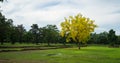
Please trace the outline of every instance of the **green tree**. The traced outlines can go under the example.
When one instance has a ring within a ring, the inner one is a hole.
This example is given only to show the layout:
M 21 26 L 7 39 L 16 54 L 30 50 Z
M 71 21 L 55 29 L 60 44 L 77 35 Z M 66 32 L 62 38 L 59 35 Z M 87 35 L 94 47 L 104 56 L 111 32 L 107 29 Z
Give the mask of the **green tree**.
M 33 42 L 34 43 L 38 44 L 38 42 L 39 36 L 38 38 L 39 34 L 39 29 L 37 24 L 34 24 L 30 27 L 33 29 L 30 29 L 30 32 L 34 35 L 32 36 Z
M 13 22 L 12 19 L 6 19 L 4 15 L 3 16 L 0 10 L 0 40 L 1 44 L 4 44 L 4 41 L 9 41 L 10 39 L 10 29 L 12 25 Z M 0 0 L 0 2 L 3 2 L 5 0 Z
M 31 43 L 32 41 L 33 33 L 32 35 L 31 31 L 26 31 L 24 34 L 24 41 L 27 43 Z
M 18 30 L 16 26 L 13 26 L 10 30 L 11 34 L 10 32 L 10 36 L 11 44 L 16 44 L 14 43 L 18 42 L 19 38 L 18 37 L 19 35 Z
M 92 34 L 91 32 L 90 37 L 87 43 L 92 44 L 98 44 L 99 40 L 99 34 L 93 33 Z
M 47 32 L 46 27 L 40 27 L 39 30 L 39 41 L 40 43 L 44 43 L 47 42 L 46 37 Z
M 58 42 L 64 44 L 62 45 L 66 46 L 66 37 L 63 37 L 59 35 L 58 38 L 59 39 Z
M 97 40 L 98 44 L 108 44 L 108 33 L 107 32 L 103 32 L 99 34 L 98 35 L 98 40 L 97 38 L 98 42 Z
M 8 30 L 9 32 L 12 25 L 13 21 L 10 19 L 7 20 L 5 17 L 5 15 L 4 17 L 0 11 L 0 41 L 2 45 L 4 41 L 6 41 L 7 38 L 9 33 Z
M 19 31 L 15 33 L 18 33 L 18 36 L 19 40 L 17 40 L 21 43 L 22 43 L 24 38 L 24 34 L 26 31 L 23 25 L 21 24 L 22 25 L 17 25 L 17 30 Z
M 120 35 L 119 35 L 117 40 L 117 44 L 119 44 L 120 46 Z
M 1 12 L 0 13 L 0 41 L 2 45 L 5 38 L 5 29 L 6 31 L 5 27 L 6 29 L 5 23 L 6 25 L 6 21 L 4 20 L 6 20 L 4 16 L 3 16 Z
M 11 38 L 11 34 L 13 31 L 12 32 L 13 24 L 13 20 L 11 19 L 9 19 L 7 20 L 9 24 L 7 30 L 6 35 L 6 39 L 7 37 L 6 41 L 9 42 L 11 41 L 10 36 Z
M 112 29 L 109 31 L 108 38 L 110 46 L 114 46 L 113 47 L 116 45 L 117 41 L 117 37 L 114 30 Z
M 61 23 L 61 28 L 62 26 L 61 32 L 61 36 L 64 36 L 62 37 L 66 36 L 68 38 L 66 40 L 67 42 L 70 41 L 71 37 L 75 42 L 78 42 L 78 46 L 80 50 L 80 43 L 85 43 L 88 39 L 90 35 L 91 32 L 93 32 L 96 26 L 94 23 L 94 21 L 89 19 L 89 18 L 84 17 L 80 14 L 76 15 L 75 17 L 73 16 L 69 16 L 68 20 L 66 17 L 65 20 L 65 21 Z
M 43 34 L 44 39 L 48 44 L 49 47 L 50 45 L 50 43 L 56 43 L 56 42 L 58 39 L 58 34 L 59 36 L 58 30 L 56 25 L 48 25 L 44 27 L 43 28 L 43 32 L 44 36 Z

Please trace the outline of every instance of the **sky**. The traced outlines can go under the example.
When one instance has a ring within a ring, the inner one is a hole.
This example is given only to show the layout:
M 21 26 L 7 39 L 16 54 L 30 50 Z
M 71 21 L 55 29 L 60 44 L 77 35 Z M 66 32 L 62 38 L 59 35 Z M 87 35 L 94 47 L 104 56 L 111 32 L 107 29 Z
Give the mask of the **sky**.
M 64 17 L 74 16 L 80 13 L 84 16 L 90 18 L 90 19 L 95 21 L 95 25 L 96 23 L 98 26 L 95 30 L 96 33 L 98 33 L 106 31 L 108 32 L 111 28 L 112 29 L 116 31 L 116 34 L 120 35 L 120 0 L 8 0 L 3 3 L 0 3 L 1 9 L 3 10 L 2 12 L 5 17 L 9 19 L 13 19 L 15 25 L 23 24 L 26 29 L 29 30 L 31 25 L 34 24 L 38 24 L 40 28 L 41 27 L 46 26 L 48 24 L 55 24 L 60 30 L 60 23 L 64 21 Z

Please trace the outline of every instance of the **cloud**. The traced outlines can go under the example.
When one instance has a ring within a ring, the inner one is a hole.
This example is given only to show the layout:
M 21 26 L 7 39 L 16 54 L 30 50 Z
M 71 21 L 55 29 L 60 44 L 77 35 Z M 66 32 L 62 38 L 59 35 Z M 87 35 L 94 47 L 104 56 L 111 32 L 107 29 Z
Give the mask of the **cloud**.
M 23 0 L 25 1 L 19 0 L 9 0 L 8 2 L 4 2 L 2 5 L 3 13 L 7 18 L 10 18 L 14 20 L 14 24 L 24 24 L 27 29 L 30 29 L 30 26 L 35 23 L 37 23 L 40 27 L 44 26 L 48 24 L 56 24 L 60 29 L 60 22 L 64 21 L 64 17 L 67 17 L 71 15 L 73 16 L 79 13 L 83 14 L 84 16 L 88 17 L 93 20 L 95 20 L 95 23 L 100 27 L 95 30 L 95 31 L 99 33 L 99 32 L 111 30 L 109 29 L 115 29 L 115 32 L 116 30 L 118 34 L 120 34 L 119 23 L 120 23 L 119 19 L 120 21 L 119 15 L 120 17 L 120 0 Z

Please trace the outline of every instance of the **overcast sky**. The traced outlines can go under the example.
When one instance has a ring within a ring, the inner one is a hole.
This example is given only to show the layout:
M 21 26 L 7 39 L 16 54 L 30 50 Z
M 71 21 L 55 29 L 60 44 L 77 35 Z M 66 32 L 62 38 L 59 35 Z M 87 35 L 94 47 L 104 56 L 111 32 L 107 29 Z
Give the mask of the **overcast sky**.
M 95 22 L 99 27 L 95 29 L 95 32 L 99 33 L 104 31 L 108 31 L 107 32 L 111 29 L 113 29 L 117 32 L 116 33 L 120 35 L 120 0 L 8 0 L 7 2 L 1 3 L 0 4 L 2 7 L 2 13 L 8 18 L 10 18 L 14 20 L 14 25 L 23 24 L 27 30 L 29 30 L 31 25 L 34 24 L 38 24 L 40 28 L 41 27 L 46 26 L 48 24 L 56 24 L 60 29 L 60 24 L 63 20 L 64 22 L 64 17 L 67 17 L 71 15 L 73 16 L 79 13 L 81 13 L 83 16 L 88 17 L 93 20 L 95 20 Z

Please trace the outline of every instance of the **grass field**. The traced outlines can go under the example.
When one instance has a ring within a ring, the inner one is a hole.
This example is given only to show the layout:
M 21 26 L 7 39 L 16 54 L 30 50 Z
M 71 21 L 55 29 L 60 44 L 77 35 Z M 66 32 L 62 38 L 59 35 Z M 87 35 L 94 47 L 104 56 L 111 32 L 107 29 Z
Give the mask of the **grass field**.
M 0 63 L 120 63 L 120 48 L 110 48 L 103 46 L 89 46 L 87 47 L 82 47 L 81 50 L 77 50 L 79 49 L 75 47 L 76 48 L 68 48 L 58 49 L 42 50 L 25 51 L 11 52 L 1 52 L 0 55 Z

